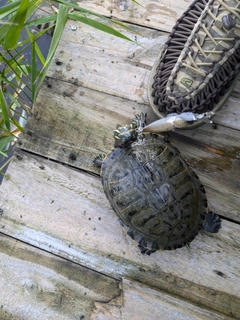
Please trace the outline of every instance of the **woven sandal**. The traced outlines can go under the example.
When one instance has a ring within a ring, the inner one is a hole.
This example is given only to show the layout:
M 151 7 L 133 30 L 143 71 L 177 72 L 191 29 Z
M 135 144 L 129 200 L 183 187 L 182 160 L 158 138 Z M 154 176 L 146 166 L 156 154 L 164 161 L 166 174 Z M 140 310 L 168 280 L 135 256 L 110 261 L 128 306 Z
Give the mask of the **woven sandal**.
M 159 56 L 156 60 L 149 77 L 148 88 L 148 94 L 149 102 L 155 114 L 160 118 L 166 117 L 171 114 L 181 114 L 187 112 L 197 114 L 201 114 L 210 112 L 211 117 L 223 106 L 234 88 L 240 74 L 240 0 L 195 0 L 179 19 L 175 25 L 170 35 Z M 186 122 L 185 128 L 191 129 L 205 123 L 204 121 L 200 120 L 191 123 Z

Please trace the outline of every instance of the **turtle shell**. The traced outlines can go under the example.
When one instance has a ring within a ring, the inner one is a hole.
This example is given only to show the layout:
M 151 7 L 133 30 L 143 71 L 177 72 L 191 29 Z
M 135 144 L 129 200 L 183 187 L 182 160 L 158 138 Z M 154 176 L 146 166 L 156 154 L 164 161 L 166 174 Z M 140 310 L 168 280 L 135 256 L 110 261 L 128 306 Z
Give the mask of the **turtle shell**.
M 133 144 L 124 148 L 116 148 L 107 155 L 103 163 L 101 172 L 104 191 L 113 209 L 121 221 L 128 234 L 139 243 L 139 245 L 143 252 L 149 251 L 149 253 L 159 249 L 164 250 L 169 250 L 179 248 L 192 241 L 202 228 L 208 211 L 205 190 L 198 177 L 185 161 L 176 147 L 162 137 L 157 135 L 146 134 L 145 138 L 141 144 Z

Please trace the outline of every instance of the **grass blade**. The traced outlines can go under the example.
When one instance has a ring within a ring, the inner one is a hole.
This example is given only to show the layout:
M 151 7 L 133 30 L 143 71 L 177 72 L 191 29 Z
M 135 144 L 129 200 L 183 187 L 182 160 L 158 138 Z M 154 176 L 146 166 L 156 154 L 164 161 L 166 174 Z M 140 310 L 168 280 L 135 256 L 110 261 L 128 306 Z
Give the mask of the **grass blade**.
M 31 87 L 32 101 L 34 101 L 35 94 L 36 90 L 36 83 L 37 73 L 36 56 L 36 49 L 35 45 L 36 43 L 34 37 L 31 32 L 31 31 L 26 28 L 26 30 L 28 34 L 28 36 L 31 41 L 32 46 L 31 51 L 31 65 L 32 69 L 31 78 Z
M 42 25 L 55 21 L 56 21 L 57 17 L 57 14 L 52 14 L 50 15 L 36 19 L 25 22 L 24 27 L 26 27 Z
M 70 13 L 68 17 L 74 20 L 79 21 L 90 26 L 95 28 L 104 32 L 115 36 L 129 41 L 133 42 L 135 42 L 123 34 L 119 32 L 113 28 L 95 20 L 91 19 L 86 16 L 81 15 L 76 13 Z
M 0 137 L 0 149 L 2 152 L 4 148 L 16 138 L 14 135 L 10 135 L 5 137 Z
M 17 43 L 21 33 L 26 17 L 28 9 L 29 1 L 30 0 L 22 0 L 17 12 L 13 20 L 13 24 L 10 27 L 6 35 L 6 37 L 4 43 L 4 49 L 6 50 L 15 47 Z
M 80 5 L 63 0 L 54 0 L 54 2 L 67 6 L 69 9 L 73 9 L 72 8 L 78 11 L 79 11 L 84 14 L 88 14 L 102 18 L 103 16 L 94 12 L 79 6 Z
M 4 5 L 0 8 L 0 19 L 2 19 L 9 15 L 18 9 L 19 6 L 21 2 L 21 0 L 17 0 L 19 1 L 15 1 L 11 3 L 8 3 Z
M 10 132 L 10 121 L 9 117 L 8 106 L 5 99 L 1 86 L 0 88 L 0 102 L 2 110 L 2 114 L 3 120 L 8 131 L 9 130 Z
M 37 92 L 43 81 L 45 77 L 48 70 L 50 64 L 57 48 L 59 42 L 61 38 L 62 33 L 66 24 L 68 17 L 69 3 L 68 5 L 64 5 L 60 4 L 59 9 L 57 16 L 56 24 L 51 44 L 45 63 L 43 71 L 40 74 L 40 78 L 36 92 Z

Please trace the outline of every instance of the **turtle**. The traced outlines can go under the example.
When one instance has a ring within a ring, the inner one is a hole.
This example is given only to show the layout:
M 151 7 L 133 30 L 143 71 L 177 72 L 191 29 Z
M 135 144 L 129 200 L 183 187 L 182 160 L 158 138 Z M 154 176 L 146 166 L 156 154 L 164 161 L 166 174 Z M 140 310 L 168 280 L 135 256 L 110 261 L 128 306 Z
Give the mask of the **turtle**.
M 221 226 L 221 220 L 218 215 L 208 210 L 208 204 L 205 190 L 196 173 L 191 169 L 178 150 L 167 138 L 161 135 L 145 132 L 147 113 L 142 113 L 135 116 L 130 125 L 118 127 L 114 132 L 115 147 L 107 156 L 99 155 L 94 160 L 94 164 L 101 168 L 101 178 L 104 192 L 112 207 L 128 235 L 137 242 L 141 253 L 149 255 L 158 250 L 170 250 L 180 248 L 190 243 L 202 229 L 213 233 L 218 232 Z

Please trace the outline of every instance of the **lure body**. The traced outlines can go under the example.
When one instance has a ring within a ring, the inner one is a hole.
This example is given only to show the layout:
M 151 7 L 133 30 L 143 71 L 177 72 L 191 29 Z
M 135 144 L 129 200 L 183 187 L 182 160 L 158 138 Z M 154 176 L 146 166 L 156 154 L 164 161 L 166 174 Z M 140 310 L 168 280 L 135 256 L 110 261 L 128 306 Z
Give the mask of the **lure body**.
M 184 112 L 180 114 L 172 113 L 165 117 L 153 122 L 145 127 L 143 128 L 143 132 L 147 132 L 156 133 L 162 132 L 171 131 L 175 129 L 182 129 L 182 128 L 186 129 L 194 122 L 196 122 L 200 120 L 203 121 L 207 122 L 211 122 L 210 120 L 215 114 L 215 113 L 211 111 L 212 112 L 208 112 L 201 114 L 197 114 L 190 112 Z

